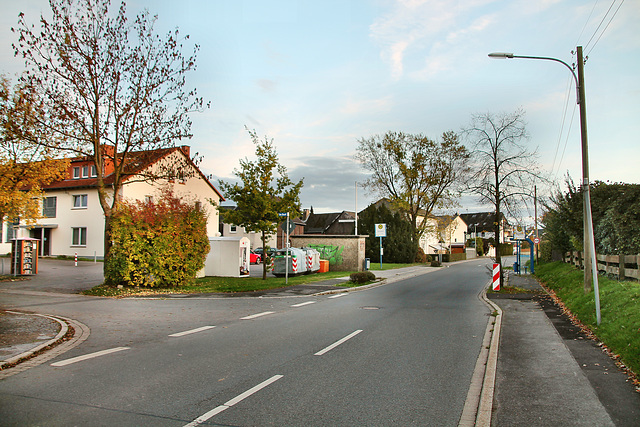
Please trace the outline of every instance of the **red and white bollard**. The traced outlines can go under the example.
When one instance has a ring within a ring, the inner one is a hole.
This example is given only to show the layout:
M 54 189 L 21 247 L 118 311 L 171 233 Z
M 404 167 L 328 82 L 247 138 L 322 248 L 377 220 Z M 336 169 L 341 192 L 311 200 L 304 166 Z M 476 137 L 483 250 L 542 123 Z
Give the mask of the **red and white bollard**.
M 74 261 L 75 263 L 75 267 L 77 267 L 78 263 L 77 256 L 78 258 L 78 255 L 76 251 L 75 253 Z
M 499 291 L 500 289 L 500 264 L 494 262 L 493 267 L 493 290 L 495 291 Z

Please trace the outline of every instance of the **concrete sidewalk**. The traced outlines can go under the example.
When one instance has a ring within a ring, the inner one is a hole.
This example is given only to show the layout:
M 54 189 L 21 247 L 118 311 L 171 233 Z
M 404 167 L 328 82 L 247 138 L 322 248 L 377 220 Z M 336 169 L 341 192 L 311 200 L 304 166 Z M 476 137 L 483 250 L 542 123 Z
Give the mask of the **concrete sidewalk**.
M 558 332 L 553 324 L 563 322 L 571 328 L 568 319 L 560 319 L 562 313 L 553 311 L 552 306 L 547 313 L 541 305 L 540 298 L 532 299 L 532 295 L 518 295 L 514 298 L 493 298 L 489 296 L 503 311 L 502 328 L 500 340 L 492 418 L 491 424 L 497 426 L 636 426 L 640 425 L 640 395 L 628 381 L 626 375 L 619 371 L 611 359 L 591 340 L 575 336 L 566 340 Z M 527 289 L 543 291 L 537 281 L 530 276 L 514 276 L 510 278 L 510 285 Z M 607 381 L 606 386 L 602 382 L 602 377 Z M 554 316 L 554 322 L 550 320 L 549 315 Z

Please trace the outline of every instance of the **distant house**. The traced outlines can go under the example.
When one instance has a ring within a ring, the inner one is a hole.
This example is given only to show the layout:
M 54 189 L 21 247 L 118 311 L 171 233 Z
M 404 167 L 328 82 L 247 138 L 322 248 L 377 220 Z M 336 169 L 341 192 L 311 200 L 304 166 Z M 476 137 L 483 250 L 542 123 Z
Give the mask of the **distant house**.
M 247 237 L 250 242 L 250 249 L 254 250 L 263 246 L 261 236 L 262 236 L 261 232 L 248 231 L 242 226 L 225 223 L 221 219 L 219 227 L 220 237 L 239 237 L 237 238 Z M 272 248 L 276 248 L 276 235 L 269 235 L 266 239 L 266 245 Z M 224 210 L 236 208 L 232 206 L 220 206 L 219 209 Z
M 479 237 L 484 239 L 495 238 L 495 227 L 496 217 L 495 212 L 480 212 L 478 213 L 470 213 L 460 214 L 460 216 L 467 225 L 466 233 L 468 238 L 472 239 L 476 237 Z M 508 240 L 513 236 L 513 232 L 512 228 L 505 218 L 503 214 L 501 214 L 501 234 L 499 242 L 503 243 Z
M 467 225 L 460 215 L 443 215 L 441 216 L 433 216 L 428 218 L 429 227 L 420 238 L 419 243 L 425 254 L 449 253 L 464 253 L 465 240 L 467 229 Z
M 40 240 L 39 256 L 75 255 L 90 257 L 102 257 L 104 250 L 104 213 L 99 203 L 97 187 L 97 173 L 92 161 L 85 157 L 71 158 L 66 178 L 52 183 L 44 187 L 43 216 L 34 226 L 19 225 L 16 229 L 11 223 L 3 224 L 3 240 L 0 244 L 0 251 L 5 253 L 11 251 L 11 238 L 16 237 L 31 237 Z M 190 159 L 190 150 L 188 146 L 132 153 L 130 160 L 126 167 L 128 173 L 120 192 L 115 196 L 123 200 L 152 201 L 160 195 L 161 187 L 170 186 L 176 195 L 181 196 L 184 200 L 201 205 L 208 215 L 207 234 L 211 237 L 218 235 L 218 211 L 208 200 L 218 203 L 225 199 Z M 178 161 L 187 166 L 186 173 L 171 180 L 141 181 L 143 176 Z M 114 164 L 106 161 L 104 175 L 107 188 L 114 182 Z
M 305 222 L 304 234 L 346 235 L 355 235 L 355 220 L 356 216 L 354 212 L 343 211 L 338 213 L 324 213 L 320 214 L 310 213 Z

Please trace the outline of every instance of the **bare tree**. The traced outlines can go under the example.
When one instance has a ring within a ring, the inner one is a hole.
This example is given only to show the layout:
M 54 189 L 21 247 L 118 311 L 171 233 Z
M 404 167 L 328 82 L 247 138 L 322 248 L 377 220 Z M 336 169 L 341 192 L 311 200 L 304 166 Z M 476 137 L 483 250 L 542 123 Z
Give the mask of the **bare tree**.
M 182 165 L 165 165 L 143 176 L 139 175 L 141 162 L 145 160 L 139 153 L 173 148 L 177 141 L 191 137 L 189 113 L 203 108 L 203 100 L 197 97 L 195 90 L 185 90 L 185 74 L 195 68 L 197 44 L 191 56 L 185 58 L 181 53 L 183 40 L 176 29 L 162 38 L 154 33 L 154 24 L 157 18 L 144 11 L 128 22 L 124 0 L 115 14 L 110 11 L 111 0 L 50 0 L 51 21 L 41 15 L 39 32 L 20 13 L 18 29 L 12 29 L 18 36 L 18 42 L 13 45 L 16 55 L 24 59 L 27 70 L 24 80 L 37 89 L 42 98 L 43 115 L 40 123 L 52 137 L 42 143 L 49 148 L 88 158 L 95 164 L 99 199 L 105 218 L 105 259 L 108 259 L 110 244 L 110 221 L 124 181 L 135 175 L 144 180 L 154 180 L 163 175 L 181 175 L 174 169 Z
M 471 147 L 472 171 L 467 186 L 468 191 L 478 196 L 480 202 L 492 206 L 495 211 L 494 229 L 496 245 L 496 262 L 501 263 L 500 247 L 501 219 L 505 214 L 511 217 L 519 217 L 518 208 L 533 199 L 534 181 L 542 179 L 537 162 L 537 149 L 530 149 L 525 143 L 528 138 L 523 110 L 519 109 L 514 112 L 495 115 L 491 113 L 474 115 L 469 126 L 463 130 L 463 134 L 469 142 Z
M 420 134 L 415 135 L 398 132 L 389 132 L 382 136 L 378 135 L 360 139 L 355 158 L 372 174 L 365 184 L 374 192 L 388 199 L 393 208 L 406 215 L 413 227 L 415 243 L 419 242 L 419 238 L 429 227 L 429 219 L 434 209 L 451 206 L 459 194 L 458 185 L 467 170 L 468 151 L 459 141 L 458 136 L 453 132 L 444 132 L 439 142 Z

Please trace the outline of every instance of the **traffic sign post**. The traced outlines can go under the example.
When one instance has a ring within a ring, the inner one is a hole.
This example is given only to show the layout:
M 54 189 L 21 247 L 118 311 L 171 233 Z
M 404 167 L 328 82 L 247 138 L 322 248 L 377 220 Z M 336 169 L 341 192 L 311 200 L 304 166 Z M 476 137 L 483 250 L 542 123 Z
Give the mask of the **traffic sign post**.
M 379 237 L 380 241 L 380 269 L 382 270 L 383 247 L 382 243 L 382 239 L 383 237 L 387 237 L 386 227 L 386 223 L 378 223 L 380 224 L 375 224 L 375 237 Z

